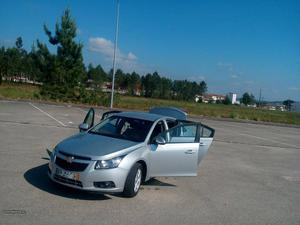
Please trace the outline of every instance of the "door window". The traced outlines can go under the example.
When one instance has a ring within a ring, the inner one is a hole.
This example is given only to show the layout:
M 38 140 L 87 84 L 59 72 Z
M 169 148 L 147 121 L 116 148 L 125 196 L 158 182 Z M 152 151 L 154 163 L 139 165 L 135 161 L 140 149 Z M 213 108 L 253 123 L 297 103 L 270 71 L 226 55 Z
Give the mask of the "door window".
M 150 139 L 150 143 L 153 143 L 153 139 L 160 134 L 165 131 L 165 127 L 163 121 L 159 121 L 156 125 L 153 131 L 152 132 Z
M 89 128 L 93 127 L 94 123 L 94 118 L 95 112 L 93 108 L 90 108 L 90 109 L 87 114 L 83 122 L 83 123 L 88 124 Z
M 172 128 L 165 132 L 161 134 L 161 138 L 162 136 L 166 141 L 168 143 L 191 143 L 198 142 L 199 138 L 199 134 L 198 130 L 199 128 L 198 124 L 183 124 Z
M 206 138 L 211 137 L 215 136 L 214 135 L 214 129 L 213 129 L 209 127 L 206 127 L 208 126 L 202 124 L 201 127 L 200 136 L 203 137 L 208 137 Z
M 176 120 L 167 120 L 166 123 L 167 121 L 168 129 L 170 129 L 176 126 L 177 124 L 178 126 L 178 121 Z

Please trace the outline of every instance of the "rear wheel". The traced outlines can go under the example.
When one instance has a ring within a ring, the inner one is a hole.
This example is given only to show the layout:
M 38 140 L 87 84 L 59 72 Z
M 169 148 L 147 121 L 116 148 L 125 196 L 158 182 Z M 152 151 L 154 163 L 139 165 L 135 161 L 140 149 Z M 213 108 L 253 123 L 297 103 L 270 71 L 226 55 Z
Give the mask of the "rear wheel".
M 140 187 L 142 180 L 142 166 L 140 163 L 136 163 L 131 169 L 128 175 L 126 180 L 124 189 L 123 194 L 123 196 L 128 197 L 132 197 L 136 196 L 140 188 Z

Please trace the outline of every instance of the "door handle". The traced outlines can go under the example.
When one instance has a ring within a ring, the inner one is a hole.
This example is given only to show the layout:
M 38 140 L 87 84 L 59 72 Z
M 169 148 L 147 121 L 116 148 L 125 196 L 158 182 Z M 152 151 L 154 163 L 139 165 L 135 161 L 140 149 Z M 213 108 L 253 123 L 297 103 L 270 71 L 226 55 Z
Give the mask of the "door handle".
M 188 154 L 194 154 L 196 152 L 190 149 L 188 150 L 187 150 L 183 153 Z
M 201 143 L 200 141 L 200 146 L 206 146 L 206 144 L 205 143 Z

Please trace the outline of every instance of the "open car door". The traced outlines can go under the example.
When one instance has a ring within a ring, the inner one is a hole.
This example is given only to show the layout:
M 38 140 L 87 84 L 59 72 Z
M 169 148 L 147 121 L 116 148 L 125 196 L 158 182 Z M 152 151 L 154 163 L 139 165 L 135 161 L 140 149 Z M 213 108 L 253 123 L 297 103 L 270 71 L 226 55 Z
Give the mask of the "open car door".
M 205 155 L 206 155 L 209 148 L 212 143 L 215 132 L 215 130 L 214 129 L 207 126 L 203 124 L 201 124 L 200 131 L 200 141 L 199 145 L 198 160 L 198 166 Z
M 150 145 L 151 153 L 150 176 L 154 177 L 163 176 L 197 176 L 198 167 L 203 158 L 206 154 L 213 140 L 215 130 L 205 125 L 198 123 L 190 123 L 182 123 L 158 135 L 155 139 L 155 144 Z
M 95 110 L 92 108 L 90 108 L 90 109 L 86 115 L 84 120 L 83 123 L 80 124 L 79 127 L 80 132 L 83 132 L 89 129 L 94 126 L 94 125 Z
M 195 123 L 187 123 L 185 124 L 181 124 L 166 131 L 158 135 L 155 139 L 155 143 L 149 145 L 151 157 L 150 172 L 150 177 L 167 176 L 196 176 L 198 168 L 198 157 L 200 137 L 201 124 Z

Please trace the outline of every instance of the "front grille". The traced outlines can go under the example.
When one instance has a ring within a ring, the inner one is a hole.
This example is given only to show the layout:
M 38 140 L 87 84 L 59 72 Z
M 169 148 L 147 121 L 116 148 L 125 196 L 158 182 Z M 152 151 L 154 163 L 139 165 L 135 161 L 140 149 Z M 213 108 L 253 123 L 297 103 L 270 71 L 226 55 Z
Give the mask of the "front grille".
M 85 160 L 92 160 L 90 159 L 92 158 L 83 156 L 75 155 L 61 151 L 59 151 L 59 153 L 65 156 L 69 157 L 73 157 L 74 159 Z
M 72 162 L 70 163 L 63 159 L 59 157 L 56 157 L 55 164 L 62 168 L 63 169 L 70 171 L 82 172 L 83 171 L 87 168 L 88 164 L 86 163 Z
M 55 174 L 54 177 L 54 179 L 60 182 L 69 184 L 81 187 L 83 187 L 82 184 L 82 182 L 71 179 L 66 178 Z

